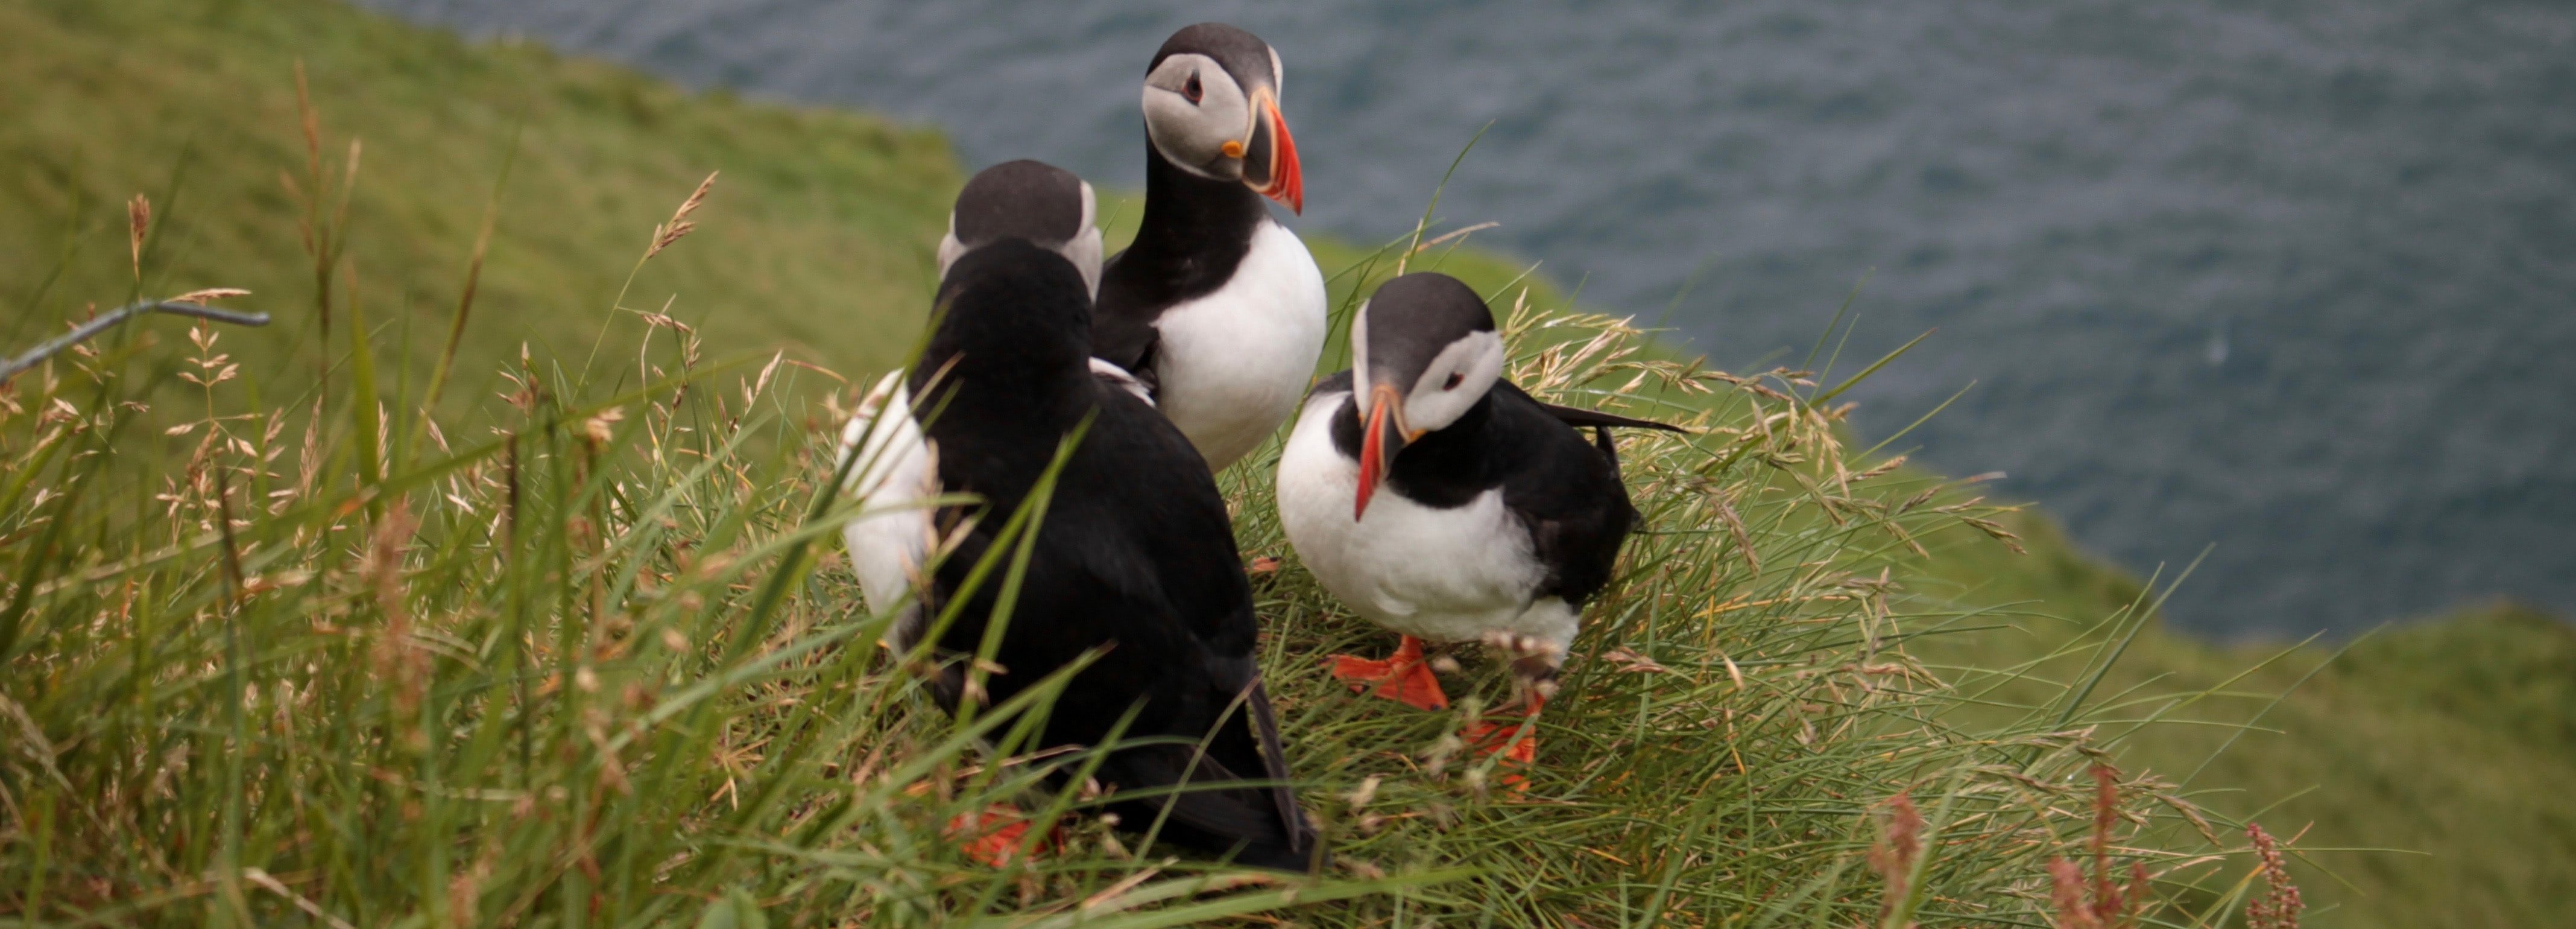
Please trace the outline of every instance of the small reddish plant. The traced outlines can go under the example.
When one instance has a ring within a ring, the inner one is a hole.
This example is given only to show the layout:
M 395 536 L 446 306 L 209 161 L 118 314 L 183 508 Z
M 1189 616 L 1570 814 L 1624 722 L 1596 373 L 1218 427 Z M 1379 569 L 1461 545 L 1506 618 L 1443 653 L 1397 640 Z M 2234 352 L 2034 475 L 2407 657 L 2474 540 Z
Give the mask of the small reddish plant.
M 2299 913 L 2304 907 L 2302 896 L 2288 874 L 2284 858 L 2276 840 L 2258 824 L 2248 824 L 2247 831 L 2259 860 L 2259 868 L 2267 887 L 2265 895 L 2247 905 L 2247 924 L 2250 929 L 2299 929 Z
M 2094 819 L 2087 847 L 2094 867 L 2089 885 L 2081 864 L 2061 856 L 2049 864 L 2056 929 L 2135 929 L 2148 894 L 2148 874 L 2143 862 L 2131 861 L 2128 870 L 2129 881 L 2125 888 L 2114 883 L 2110 851 L 2110 834 L 2117 824 L 2118 770 L 2099 761 L 2090 768 L 2095 782 Z
M 1900 793 L 1886 803 L 1888 810 L 1880 838 L 1868 854 L 1868 864 L 1884 881 L 1885 891 L 1879 918 L 1881 927 L 1893 925 L 1912 927 L 1912 920 L 1896 917 L 1897 910 L 1908 900 L 1916 861 L 1923 855 L 1925 820 L 1906 794 Z

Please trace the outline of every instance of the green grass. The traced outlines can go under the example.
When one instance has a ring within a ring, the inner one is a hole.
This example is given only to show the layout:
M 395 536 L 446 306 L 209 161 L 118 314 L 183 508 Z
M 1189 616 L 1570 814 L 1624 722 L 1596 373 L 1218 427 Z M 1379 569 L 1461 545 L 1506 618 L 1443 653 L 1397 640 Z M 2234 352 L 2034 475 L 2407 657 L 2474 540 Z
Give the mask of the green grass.
M 2555 925 L 2576 914 L 2576 798 L 2562 786 L 2576 781 L 2576 631 L 2560 618 L 2493 605 L 2372 633 L 2352 643 L 2209 643 L 2150 624 L 2137 638 L 2103 688 L 2191 693 L 2222 688 L 2231 695 L 2173 709 L 2172 717 L 2192 724 L 2151 727 L 2119 742 L 2124 766 L 2188 783 L 2199 803 L 2240 816 L 2256 815 L 2315 850 L 2294 866 L 2316 912 L 2310 925 L 2365 927 Z M 2030 541 L 2028 559 L 1960 546 L 1923 565 L 1917 584 L 1928 592 L 2015 613 L 2003 634 L 1942 645 L 1927 661 L 1994 667 L 2038 660 L 2070 642 L 2098 641 L 2108 629 L 2056 617 L 2095 617 L 2139 595 L 2141 582 L 2087 559 L 2042 516 L 2022 513 L 2003 521 Z M 2079 660 L 2043 663 L 2041 673 L 2068 674 Z M 2139 710 L 2161 708 L 2161 699 L 2138 702 Z
M 929 246 L 961 174 L 936 135 L 837 112 L 745 103 L 532 48 L 469 44 L 316 0 L 88 3 L 0 1 L 0 333 L 27 345 L 85 307 L 213 285 L 246 286 L 278 325 L 220 335 L 246 377 L 200 391 L 179 322 L 150 320 L 15 383 L 0 434 L 0 567 L 11 586 L 0 667 L 0 916 L 35 924 L 319 923 L 297 901 L 358 925 L 692 921 L 752 904 L 782 923 L 933 922 L 1106 895 L 1099 916 L 1149 921 L 1287 903 L 1273 885 L 1200 898 L 1189 865 L 1128 856 L 1078 830 L 1079 851 L 1033 873 L 989 873 L 943 850 L 938 824 L 1015 786 L 975 775 L 980 760 L 861 643 L 874 636 L 829 548 L 797 543 L 844 512 L 815 514 L 813 440 L 848 400 L 838 381 L 790 365 L 747 395 L 770 352 L 854 376 L 905 356 L 929 288 Z M 1289 568 L 1263 590 L 1275 684 L 1315 809 L 1349 865 L 1289 916 L 1339 926 L 1491 912 L 1495 924 L 1645 924 L 1658 906 L 1693 924 L 1854 923 L 1877 916 L 1873 805 L 1906 788 L 1949 829 L 1930 870 L 1930 924 L 2037 912 L 2042 861 L 2083 830 L 2082 745 L 2108 745 L 2128 773 L 2179 781 L 2267 709 L 2188 789 L 2221 822 L 2257 814 L 2335 872 L 2302 871 L 2317 926 L 2550 924 L 2576 901 L 2566 628 L 2515 616 L 2430 625 L 2371 639 L 2282 699 L 2326 654 L 2204 646 L 2146 622 L 2066 726 L 2056 713 L 2143 586 L 2086 558 L 2036 515 L 1894 509 L 1937 479 L 1906 468 L 1847 487 L 1841 425 L 1784 397 L 1814 391 L 1776 378 L 1695 395 L 1650 377 L 1638 399 L 1681 399 L 1739 428 L 1755 408 L 1788 415 L 1781 431 L 1632 450 L 1652 529 L 1631 551 L 1627 583 L 1597 610 L 1546 738 L 1532 802 L 1508 802 L 1439 750 L 1448 721 L 1347 700 L 1311 667 L 1325 649 L 1384 646 Z M 331 177 L 364 139 L 324 342 L 298 202 L 278 176 L 316 189 L 295 99 L 295 62 L 307 67 Z M 1520 336 L 1528 382 L 1597 389 L 1636 374 L 1561 367 L 1604 322 L 1564 317 Z M 489 204 L 495 227 L 433 435 L 418 424 Z M 2221 905 L 2249 865 L 2240 856 L 2164 875 L 2178 925 Z M 692 389 L 634 393 L 685 365 L 620 298 L 693 325 L 703 350 Z M 2131 842 L 2148 861 L 2209 845 L 2135 781 L 2122 802 L 2157 815 Z M 1248 553 L 1284 555 L 1256 467 L 1228 475 Z M 722 170 L 694 234 L 638 267 L 649 233 L 712 170 Z M 1371 248 L 1316 242 L 1338 301 L 1391 269 Z M 1496 293 L 1522 269 L 1445 244 L 1418 257 Z M 122 204 L 147 192 L 159 223 L 134 281 Z M 2034 554 L 2015 557 L 1958 518 L 1985 514 L 2024 537 Z M 253 450 L 206 446 L 208 411 L 276 417 L 223 423 Z M 227 488 L 242 524 L 228 545 L 206 509 Z M 587 439 L 591 410 L 622 396 L 606 444 Z M 1623 645 L 1667 670 L 1642 674 L 1605 655 Z M 2432 856 L 2322 852 L 2346 847 L 2419 848 Z M 711 374 L 703 358 L 756 358 Z M 76 417 L 43 421 L 56 396 Z
M 236 334 L 229 347 L 254 373 L 297 371 L 317 363 L 314 267 L 300 241 L 301 210 L 280 174 L 310 188 L 294 71 L 299 59 L 308 70 L 327 174 L 340 177 L 353 139 L 364 145 L 347 214 L 340 315 L 352 299 L 384 330 L 389 352 L 425 367 L 445 340 L 490 203 L 495 229 L 459 354 L 488 363 L 458 375 L 450 401 L 489 402 L 496 361 L 529 341 L 540 351 L 587 356 L 620 289 L 643 310 L 684 294 L 678 314 L 714 346 L 792 346 L 802 360 L 860 368 L 888 366 L 905 352 L 931 282 L 931 248 L 961 174 L 936 133 L 829 110 L 784 108 L 685 92 L 622 68 L 556 56 L 542 47 L 479 46 L 321 1 L 0 2 L 0 235 L 0 297 L 9 308 L 0 339 L 29 344 L 90 303 L 113 304 L 132 292 L 122 206 L 135 193 L 150 194 L 161 215 L 144 291 L 240 286 L 282 319 L 277 332 Z M 710 171 L 722 171 L 693 239 L 625 282 L 650 232 Z M 602 350 L 603 357 L 631 359 L 632 339 Z
M 970 922 L 1006 911 L 1107 925 L 1163 925 L 1280 910 L 1319 926 L 1473 916 L 1504 925 L 1853 923 L 2036 922 L 2046 904 L 2045 862 L 2077 851 L 2093 817 L 2087 713 L 2045 706 L 2003 725 L 1958 728 L 1943 718 L 1963 698 L 1908 657 L 1905 639 L 1959 620 L 1915 607 L 1880 580 L 1907 540 L 1964 531 L 1979 509 L 1907 504 L 1913 485 L 1849 474 L 1831 416 L 1770 388 L 1634 357 L 1640 341 L 1608 320 L 1531 312 L 1516 317 L 1517 379 L 1548 395 L 1608 376 L 1640 376 L 1711 395 L 1721 416 L 1697 442 L 1653 439 L 1627 449 L 1649 527 L 1631 546 L 1623 583 L 1601 603 L 1543 728 L 1545 760 L 1519 796 L 1450 735 L 1497 695 L 1496 674 L 1476 673 L 1457 713 L 1420 714 L 1345 694 L 1315 659 L 1385 638 L 1341 611 L 1293 563 L 1263 581 L 1264 659 L 1306 795 L 1342 864 L 1312 883 L 1211 871 L 1076 825 L 1066 848 L 1026 866 L 991 870 L 964 862 L 939 834 L 950 817 L 1014 795 L 1051 812 L 1080 799 L 1034 790 L 1039 772 L 1083 757 L 1001 759 L 969 748 L 1007 715 L 953 723 L 914 695 L 921 679 L 868 647 L 886 621 L 864 614 L 828 546 L 850 505 L 829 492 L 832 422 L 813 418 L 772 369 L 702 370 L 613 397 L 542 361 L 512 368 L 509 407 L 484 421 L 499 436 L 402 446 L 403 423 L 380 429 L 363 337 L 319 414 L 252 405 L 230 381 L 208 387 L 210 415 L 131 405 L 164 357 L 148 345 L 63 359 L 18 394 L 0 449 L 42 499 L 11 500 L 0 569 L 15 580 L 0 628 L 17 749 L 4 763 L 12 821 L 0 880 L 22 925 L 637 925 L 757 917 L 786 924 Z M 2244 867 L 2160 823 L 2184 807 L 2155 780 L 2132 779 L 2110 794 L 2120 858 L 2152 865 L 2179 899 Z M 1910 869 L 1868 867 L 1890 802 L 1912 793 L 1930 821 Z M 1249 551 L 1284 554 L 1260 470 L 1227 475 Z M 198 447 L 183 460 L 104 453 L 123 431 L 193 425 Z M 220 370 L 220 336 L 175 360 L 193 370 Z M 1594 331 L 1580 343 L 1532 337 L 1535 327 Z

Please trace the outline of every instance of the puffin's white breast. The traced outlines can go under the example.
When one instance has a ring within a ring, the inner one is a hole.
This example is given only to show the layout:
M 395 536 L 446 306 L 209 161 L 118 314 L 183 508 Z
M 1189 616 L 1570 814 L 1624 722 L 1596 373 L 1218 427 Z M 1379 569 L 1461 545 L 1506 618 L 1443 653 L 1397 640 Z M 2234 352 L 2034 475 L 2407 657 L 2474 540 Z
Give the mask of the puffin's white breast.
M 1535 557 L 1526 528 L 1506 510 L 1497 488 L 1458 508 L 1425 507 L 1381 485 L 1363 519 L 1353 520 L 1358 464 L 1333 446 L 1330 423 L 1350 394 L 1336 391 L 1309 399 L 1287 444 L 1276 481 L 1282 527 L 1305 565 L 1325 588 L 1363 617 L 1395 631 L 1439 642 L 1473 641 L 1495 631 L 1535 636 L 1562 648 L 1574 635 L 1576 613 L 1554 597 L 1532 602 L 1546 573 Z
M 1257 447 L 1291 414 L 1310 381 L 1327 332 L 1326 287 L 1313 258 L 1294 233 L 1265 218 L 1233 276 L 1219 290 L 1166 309 L 1156 323 L 1161 343 L 1154 362 L 1160 411 L 1196 446 L 1212 470 L 1221 470 Z
M 911 402 L 903 381 L 905 371 L 898 370 L 883 377 L 845 428 L 839 450 L 849 468 L 844 487 L 861 503 L 861 515 L 844 525 L 843 536 L 870 611 L 883 613 L 914 592 L 915 578 L 933 540 L 932 511 L 923 501 L 938 494 L 935 454 L 911 413 Z M 890 636 L 904 628 L 900 623 L 888 630 Z M 895 642 L 899 649 L 910 643 Z

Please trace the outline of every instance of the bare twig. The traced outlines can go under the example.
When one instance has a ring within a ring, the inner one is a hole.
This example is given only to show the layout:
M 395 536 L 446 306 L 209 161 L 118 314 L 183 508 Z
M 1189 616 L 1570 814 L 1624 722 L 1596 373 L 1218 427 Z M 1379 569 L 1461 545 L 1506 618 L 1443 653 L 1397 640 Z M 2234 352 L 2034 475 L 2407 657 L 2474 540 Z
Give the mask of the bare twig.
M 218 309 L 184 301 L 189 297 L 204 299 L 248 294 L 237 290 L 208 290 L 185 295 L 179 299 L 138 303 L 116 309 L 87 321 L 64 335 L 41 344 L 21 355 L 0 362 L 0 381 L 5 381 L 66 349 L 136 317 L 156 312 L 195 317 L 248 326 L 266 326 L 270 321 L 268 314 L 257 312 L 245 313 Z

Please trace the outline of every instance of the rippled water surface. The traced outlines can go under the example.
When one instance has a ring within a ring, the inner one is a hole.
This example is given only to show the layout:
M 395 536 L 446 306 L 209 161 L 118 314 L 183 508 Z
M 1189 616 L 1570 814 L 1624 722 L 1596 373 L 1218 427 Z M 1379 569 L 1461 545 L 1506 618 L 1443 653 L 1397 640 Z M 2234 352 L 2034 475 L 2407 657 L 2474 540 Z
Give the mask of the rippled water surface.
M 1141 185 L 1136 83 L 1153 48 L 1179 24 L 1221 18 L 1262 33 L 1287 60 L 1286 107 L 1307 166 L 1308 224 L 1371 240 L 1408 228 L 1460 146 L 1491 123 L 1441 203 L 1446 220 L 1503 223 L 1477 239 L 1538 260 L 1592 303 L 1657 319 L 1693 276 L 1670 321 L 1722 365 L 1802 356 L 1846 292 L 1872 268 L 1845 367 L 1936 326 L 1940 333 L 1861 392 L 1863 430 L 1885 436 L 1973 381 L 1965 399 L 1903 441 L 1951 473 L 2008 470 L 2005 492 L 2042 501 L 2090 548 L 2142 571 L 2219 546 L 2169 608 L 2180 623 L 2222 633 L 2346 629 L 2502 594 L 2576 613 L 2576 52 L 2576 8 L 2562 2 L 2181 0 L 2159 3 L 1890 0 L 1680 4 L 1540 2 L 861 2 L 857 0 L 367 0 L 379 7 L 480 33 L 509 31 L 630 61 L 695 84 L 864 107 L 945 126 L 971 163 L 1039 156 L 1113 185 Z

